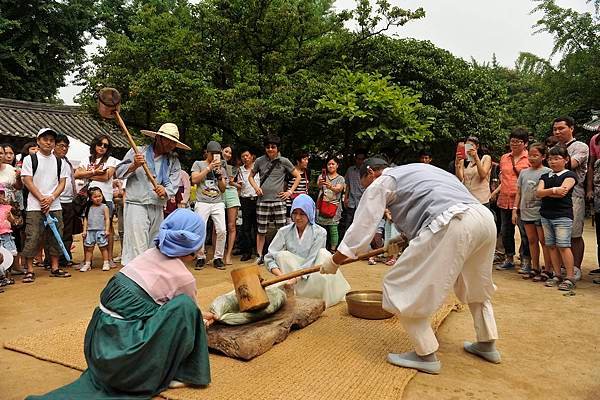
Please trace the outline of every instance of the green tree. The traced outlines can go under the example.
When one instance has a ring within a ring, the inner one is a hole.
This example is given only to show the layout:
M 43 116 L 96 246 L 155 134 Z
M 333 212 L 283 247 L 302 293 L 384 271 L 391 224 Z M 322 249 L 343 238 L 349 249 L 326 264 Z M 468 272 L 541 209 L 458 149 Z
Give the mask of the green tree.
M 88 85 L 81 99 L 91 104 L 93 92 L 100 86 L 110 85 L 119 89 L 124 97 L 123 112 L 129 125 L 135 128 L 155 126 L 170 119 L 178 123 L 187 141 L 200 149 L 209 138 L 215 137 L 243 144 L 259 143 L 262 136 L 268 133 L 276 133 L 284 137 L 285 146 L 316 148 L 324 134 L 332 129 L 316 110 L 316 102 L 323 94 L 335 69 L 343 66 L 344 61 L 336 57 L 343 49 L 361 42 L 362 36 L 351 34 L 343 24 L 354 15 L 348 11 L 336 12 L 332 9 L 333 0 L 211 0 L 192 5 L 184 1 L 159 0 L 126 2 L 115 0 L 106 0 L 101 4 L 104 16 L 121 15 L 128 20 L 117 25 L 102 19 L 101 30 L 107 43 L 93 59 L 95 67 L 82 70 L 82 78 Z M 404 23 L 410 16 L 382 2 L 379 8 L 391 24 Z
M 501 146 L 507 133 L 503 128 L 506 117 L 507 91 L 506 85 L 497 79 L 492 67 L 468 62 L 454 56 L 448 51 L 438 48 L 430 42 L 411 39 L 396 39 L 383 36 L 370 39 L 364 46 L 364 55 L 352 53 L 351 57 L 362 60 L 366 70 L 380 73 L 391 77 L 391 82 L 400 86 L 408 87 L 422 94 L 419 102 L 429 107 L 429 115 L 435 119 L 430 128 L 434 134 L 426 141 L 434 150 L 436 159 L 444 159 L 448 149 L 456 139 L 472 135 L 479 137 L 482 142 L 489 146 Z
M 430 130 L 431 120 L 427 118 L 427 109 L 420 102 L 421 94 L 409 88 L 397 86 L 391 83 L 389 77 L 383 77 L 379 74 L 372 74 L 361 72 L 354 72 L 344 69 L 336 73 L 327 87 L 324 94 L 317 103 L 317 110 L 324 111 L 330 125 L 334 127 L 334 133 L 332 147 L 341 150 L 343 145 L 351 143 L 354 137 L 360 140 L 370 139 L 379 144 L 398 142 L 405 145 L 423 141 L 431 136 Z M 375 150 L 382 150 L 382 146 L 378 146 Z
M 65 82 L 65 75 L 81 65 L 85 57 L 85 46 L 96 23 L 94 0 L 73 0 L 68 2 L 53 0 L 26 0 L 18 1 L 0 0 L 0 88 L 3 96 L 17 99 L 39 101 L 54 100 L 58 90 Z
M 594 12 L 581 13 L 571 9 L 558 6 L 554 0 L 538 0 L 534 10 L 543 14 L 537 23 L 537 31 L 551 34 L 554 38 L 553 56 L 560 56 L 560 60 L 554 65 L 550 61 L 528 53 L 522 53 L 517 63 L 517 70 L 533 81 L 537 91 L 527 98 L 529 109 L 535 109 L 535 114 L 530 114 L 529 126 L 533 128 L 539 138 L 545 138 L 549 133 L 550 121 L 559 115 L 572 115 L 580 125 L 590 119 L 590 109 L 600 107 L 600 93 L 597 89 L 600 84 L 600 17 L 598 1 L 587 1 L 595 5 Z

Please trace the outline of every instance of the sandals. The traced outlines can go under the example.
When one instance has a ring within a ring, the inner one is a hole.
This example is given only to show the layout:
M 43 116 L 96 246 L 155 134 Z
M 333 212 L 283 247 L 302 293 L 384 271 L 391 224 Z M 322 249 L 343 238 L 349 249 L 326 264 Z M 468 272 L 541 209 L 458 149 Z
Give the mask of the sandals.
M 396 257 L 393 257 L 393 256 L 389 258 L 385 263 L 385 265 L 390 266 L 396 265 L 395 264 L 397 260 Z
M 531 269 L 528 274 L 522 276 L 523 279 L 533 279 L 537 276 L 540 275 L 540 270 L 535 269 Z
M 560 282 L 560 278 L 556 276 L 550 279 L 549 279 L 545 282 L 545 286 L 548 287 L 556 287 Z
M 59 268 L 58 269 L 50 271 L 50 277 L 57 277 L 64 278 L 71 277 L 71 274 Z
M 374 257 L 370 257 L 368 260 L 368 265 L 373 265 L 377 264 L 377 262 L 375 258 Z
M 22 280 L 23 283 L 33 283 L 35 280 L 35 273 L 33 272 L 26 272 Z
M 4 277 L 0 279 L 0 287 L 11 285 L 15 284 L 15 283 L 14 279 L 8 277 Z
M 552 279 L 554 275 L 552 272 L 542 271 L 540 274 L 533 277 L 532 281 L 535 282 L 545 282 L 550 279 Z
M 558 285 L 558 290 L 563 291 L 572 291 L 575 287 L 575 283 L 570 279 L 566 278 Z

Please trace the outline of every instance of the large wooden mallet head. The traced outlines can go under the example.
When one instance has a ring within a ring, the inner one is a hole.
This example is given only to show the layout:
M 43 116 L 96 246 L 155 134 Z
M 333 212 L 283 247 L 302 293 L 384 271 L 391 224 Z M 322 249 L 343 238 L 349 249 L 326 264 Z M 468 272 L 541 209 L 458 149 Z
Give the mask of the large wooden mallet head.
M 231 275 L 239 305 L 240 312 L 255 311 L 266 308 L 269 304 L 269 300 L 262 284 L 262 279 L 260 275 L 259 265 L 250 265 L 250 266 L 238 268 L 231 271 Z
M 121 97 L 120 93 L 116 89 L 108 87 L 100 89 L 97 96 L 98 100 L 98 110 L 100 115 L 104 118 L 110 119 L 115 118 L 115 114 L 120 112 Z

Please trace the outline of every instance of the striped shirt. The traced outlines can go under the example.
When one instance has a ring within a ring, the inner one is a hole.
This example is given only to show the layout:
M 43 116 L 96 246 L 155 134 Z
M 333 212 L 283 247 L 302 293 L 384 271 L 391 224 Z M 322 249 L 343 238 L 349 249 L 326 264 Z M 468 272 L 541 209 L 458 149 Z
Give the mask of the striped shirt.
M 300 194 L 308 194 L 308 186 L 309 182 L 308 173 L 306 169 L 305 171 L 301 172 L 301 177 L 300 182 L 290 198 L 287 199 L 286 204 L 287 207 L 291 207 L 293 199 Z M 292 187 L 295 180 L 295 178 L 292 174 L 287 181 L 287 185 L 288 191 Z

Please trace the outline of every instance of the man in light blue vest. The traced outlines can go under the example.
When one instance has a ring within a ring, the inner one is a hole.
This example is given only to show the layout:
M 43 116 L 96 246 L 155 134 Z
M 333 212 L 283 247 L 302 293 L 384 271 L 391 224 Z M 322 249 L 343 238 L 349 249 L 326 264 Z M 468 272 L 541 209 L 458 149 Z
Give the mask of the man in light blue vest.
M 456 177 L 436 167 L 425 164 L 411 164 L 390 168 L 384 160 L 370 157 L 360 169 L 361 183 L 366 189 L 359 203 L 354 219 L 336 253 L 323 263 L 320 273 L 335 273 L 344 258 L 353 258 L 366 249 L 386 208 L 390 210 L 395 226 L 409 238 L 409 246 L 383 279 L 383 307 L 399 317 L 416 351 L 400 354 L 388 353 L 388 361 L 393 364 L 433 374 L 440 373 L 441 364 L 436 355 L 439 345 L 430 324 L 430 318 L 446 299 L 452 286 L 458 298 L 468 304 L 473 317 L 477 339 L 476 343 L 464 342 L 464 350 L 491 362 L 500 363 L 500 354 L 494 345 L 498 335 L 492 307 L 490 300 L 496 288 L 492 281 L 492 265 L 496 239 L 494 219 L 490 211 L 471 195 Z

